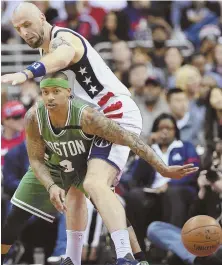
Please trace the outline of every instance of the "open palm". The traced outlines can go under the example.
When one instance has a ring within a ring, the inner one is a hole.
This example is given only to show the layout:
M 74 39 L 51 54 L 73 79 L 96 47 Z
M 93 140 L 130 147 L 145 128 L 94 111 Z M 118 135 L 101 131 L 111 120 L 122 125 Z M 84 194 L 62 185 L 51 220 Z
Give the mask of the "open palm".
M 168 172 L 164 173 L 164 177 L 166 177 L 174 179 L 179 179 L 187 175 L 197 172 L 199 168 L 194 166 L 193 164 L 187 164 L 183 166 L 169 166 L 167 171 Z

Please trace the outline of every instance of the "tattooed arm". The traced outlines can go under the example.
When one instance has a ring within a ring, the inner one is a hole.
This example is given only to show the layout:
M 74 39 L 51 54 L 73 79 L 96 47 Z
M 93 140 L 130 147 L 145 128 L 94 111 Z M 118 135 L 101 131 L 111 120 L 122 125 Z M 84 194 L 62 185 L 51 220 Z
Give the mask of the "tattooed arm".
M 44 185 L 46 189 L 54 182 L 47 167 L 44 162 L 45 149 L 45 145 L 43 140 L 42 140 L 39 132 L 37 120 L 35 110 L 35 106 L 34 106 L 28 110 L 25 116 L 25 128 L 26 132 L 27 150 L 31 167 L 36 176 L 40 182 Z
M 142 141 L 139 136 L 133 133 L 126 130 L 120 126 L 114 121 L 107 118 L 103 115 L 97 111 L 89 107 L 84 109 L 81 119 L 81 125 L 84 132 L 91 134 L 97 135 L 103 138 L 112 142 L 120 145 L 129 146 L 133 152 L 142 158 L 149 163 L 162 175 L 166 177 L 175 178 L 180 178 L 191 173 L 196 172 L 199 168 L 194 168 L 191 164 L 183 166 L 166 166 L 164 163 L 151 148 Z
M 26 139 L 27 143 L 27 148 L 30 164 L 33 171 L 36 177 L 46 188 L 50 195 L 50 199 L 52 203 L 59 212 L 66 211 L 66 207 L 63 203 L 65 199 L 65 191 L 56 185 L 55 185 L 50 173 L 44 161 L 45 149 L 45 145 L 40 135 L 34 106 L 26 113 L 25 118 Z

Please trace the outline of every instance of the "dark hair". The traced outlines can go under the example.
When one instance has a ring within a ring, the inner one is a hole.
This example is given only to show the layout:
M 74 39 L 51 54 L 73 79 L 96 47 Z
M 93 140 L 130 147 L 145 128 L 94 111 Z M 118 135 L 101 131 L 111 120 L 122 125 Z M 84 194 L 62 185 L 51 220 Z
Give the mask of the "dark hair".
M 171 120 L 174 125 L 175 129 L 175 136 L 177 140 L 180 140 L 180 132 L 177 126 L 175 118 L 170 114 L 166 113 L 163 113 L 159 115 L 155 120 L 153 124 L 152 131 L 153 132 L 157 132 L 158 130 L 159 123 L 163 120 L 167 119 Z
M 130 68 L 129 67 L 129 72 L 133 70 L 138 67 L 146 67 L 144 68 L 148 67 L 144 64 L 142 63 L 135 63 L 137 64 L 132 64 Z
M 109 14 L 108 12 L 104 18 L 103 27 L 100 34 L 105 40 L 109 39 L 109 32 L 107 28 L 106 27 L 106 20 L 108 15 L 112 13 L 113 14 L 115 14 L 117 21 L 117 27 L 115 31 L 115 33 L 119 40 L 123 40 L 126 41 L 130 40 L 128 33 L 130 29 L 130 25 L 129 20 L 127 16 L 124 12 L 120 11 L 110 11 Z
M 58 78 L 66 80 L 68 80 L 68 79 L 67 75 L 63 72 L 56 72 L 54 73 L 48 74 L 43 77 L 42 80 L 49 78 Z
M 175 94 L 181 93 L 185 93 L 184 90 L 183 90 L 180 88 L 174 88 L 170 89 L 167 93 L 166 98 L 167 96 L 167 101 L 169 101 L 172 95 Z
M 210 101 L 211 94 L 213 90 L 212 88 L 208 93 L 207 97 L 206 98 L 206 102 L 205 104 L 206 106 L 204 130 L 204 134 L 207 144 L 208 148 L 214 148 L 214 142 L 213 144 L 214 134 L 214 125 L 217 118 L 216 110 L 211 106 Z

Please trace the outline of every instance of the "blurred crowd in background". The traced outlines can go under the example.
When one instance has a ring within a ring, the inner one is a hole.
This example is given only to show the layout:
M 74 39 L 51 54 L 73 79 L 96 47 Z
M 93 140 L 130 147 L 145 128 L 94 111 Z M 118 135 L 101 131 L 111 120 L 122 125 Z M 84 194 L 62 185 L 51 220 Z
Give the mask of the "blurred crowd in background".
M 146 253 L 149 261 L 172 264 L 184 264 L 188 260 L 169 249 L 164 249 L 152 235 L 158 225 L 170 224 L 180 229 L 189 217 L 199 214 L 207 214 L 221 221 L 222 189 L 222 2 L 213 0 L 209 1 L 103 1 L 33 1 L 45 15 L 48 22 L 55 25 L 72 29 L 84 36 L 98 51 L 119 79 L 127 86 L 140 109 L 143 119 L 143 130 L 141 136 L 145 142 L 149 143 L 167 165 L 181 165 L 185 163 L 193 163 L 201 168 L 199 172 L 180 180 L 171 180 L 164 178 L 146 163 L 132 153 L 130 157 L 117 192 L 124 202 L 127 215 L 135 229 L 141 246 Z M 2 86 L 2 104 L 1 108 L 2 128 L 1 146 L 2 178 L 2 224 L 10 208 L 10 199 L 29 165 L 25 144 L 24 123 L 24 113 L 41 97 L 38 80 L 30 80 L 20 86 Z M 58 257 L 64 254 L 66 245 L 64 218 L 59 215 L 55 224 L 52 225 L 35 217 L 24 230 L 11 255 L 14 260 L 31 263 L 40 249 L 44 255 L 43 262 L 53 263 L 57 260 L 51 257 Z M 89 214 L 88 234 L 86 239 L 83 256 L 84 262 L 102 264 L 106 258 L 112 255 L 112 244 L 100 217 L 89 202 L 88 206 Z M 10 58 L 11 52 L 18 53 L 16 47 L 24 43 L 16 33 L 10 22 L 10 15 L 20 1 L 2 1 L 2 19 L 1 23 L 2 37 L 2 55 Z M 2 60 L 2 74 L 14 67 L 15 61 Z M 30 49 L 20 55 L 20 71 L 24 68 L 23 56 L 37 54 Z

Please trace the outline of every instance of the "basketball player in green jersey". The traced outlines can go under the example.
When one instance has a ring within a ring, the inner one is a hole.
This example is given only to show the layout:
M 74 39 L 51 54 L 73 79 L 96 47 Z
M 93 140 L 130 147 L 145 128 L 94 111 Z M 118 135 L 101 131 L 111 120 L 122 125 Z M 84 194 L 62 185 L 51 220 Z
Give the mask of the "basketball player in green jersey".
M 66 213 L 67 225 L 67 242 L 72 241 L 74 248 L 69 249 L 68 243 L 66 255 L 72 259 L 76 265 L 80 265 L 84 233 L 87 222 L 87 213 L 85 197 L 83 188 L 92 199 L 103 219 L 111 235 L 116 232 L 111 230 L 102 206 L 112 207 L 107 199 L 107 192 L 113 194 L 109 188 L 116 181 L 112 179 L 103 179 L 103 171 L 116 172 L 116 177 L 119 173 L 116 166 L 105 162 L 104 153 L 109 152 L 113 143 L 119 145 L 128 146 L 138 155 L 154 166 L 164 177 L 179 178 L 198 170 L 191 165 L 168 167 L 159 159 L 152 149 L 143 142 L 136 133 L 129 132 L 112 120 L 80 101 L 76 100 L 70 100 L 70 91 L 68 82 L 62 73 L 57 73 L 43 79 L 40 85 L 42 92 L 43 102 L 39 102 L 26 113 L 26 119 L 27 148 L 31 167 L 22 180 L 11 201 L 15 206 L 3 231 L 2 239 L 4 252 L 12 243 L 9 233 L 13 237 L 13 230 L 17 235 L 18 231 L 14 223 L 24 219 L 28 217 L 17 210 L 22 209 L 52 222 L 54 218 L 53 215 L 56 210 Z M 131 247 L 125 244 L 123 234 L 121 244 L 129 250 L 129 254 L 122 258 L 117 259 L 117 264 L 129 263 L 134 265 L 139 262 L 132 259 Z M 122 246 L 116 244 L 116 252 L 120 251 Z M 103 138 L 94 137 L 91 148 L 92 134 Z M 49 197 L 52 203 L 49 203 Z M 96 174 L 96 178 L 92 178 Z

